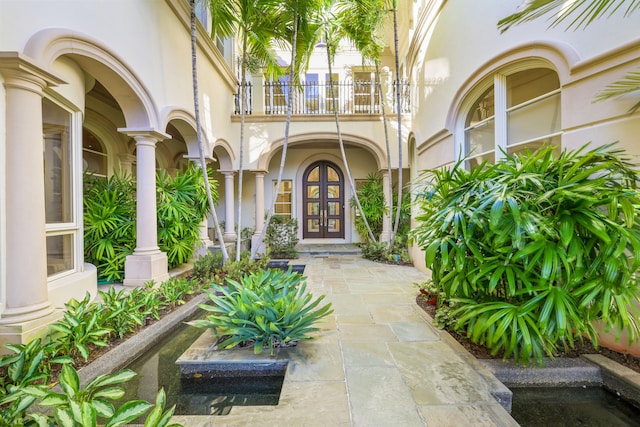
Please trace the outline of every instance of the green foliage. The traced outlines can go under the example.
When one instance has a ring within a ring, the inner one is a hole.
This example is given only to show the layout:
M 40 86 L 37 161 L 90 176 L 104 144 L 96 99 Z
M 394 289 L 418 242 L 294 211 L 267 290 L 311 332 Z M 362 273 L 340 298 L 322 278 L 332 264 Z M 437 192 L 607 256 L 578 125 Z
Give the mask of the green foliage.
M 226 349 L 242 344 L 252 343 L 256 354 L 261 353 L 267 345 L 272 355 L 276 346 L 284 346 L 305 339 L 310 339 L 308 334 L 318 329 L 312 326 L 322 318 L 332 313 L 331 303 L 316 309 L 323 299 L 324 295 L 314 300 L 312 295 L 306 292 L 306 285 L 303 278 L 300 274 L 273 269 L 247 275 L 241 281 L 227 280 L 228 289 L 217 284 L 214 288 L 220 295 L 209 293 L 212 305 L 201 304 L 201 308 L 213 313 L 204 319 L 191 322 L 194 326 L 211 329 L 219 340 L 219 347 Z
M 98 177 L 85 174 L 84 217 L 85 261 L 97 266 L 99 277 L 108 280 L 122 281 L 124 277 L 124 265 L 126 257 L 134 252 L 136 241 L 136 186 L 135 179 L 128 175 L 116 174 L 108 178 Z M 163 169 L 157 172 L 156 180 L 158 245 L 167 255 L 170 268 L 189 261 L 199 240 L 199 225 L 209 210 L 202 172 L 193 164 L 187 170 L 170 177 Z M 213 199 L 217 199 L 217 182 L 211 179 L 210 183 Z
M 386 205 L 382 177 L 375 173 L 371 173 L 357 191 L 359 200 L 372 232 L 374 236 L 378 236 L 382 233 L 384 216 L 390 208 Z M 402 203 L 397 234 L 394 240 L 401 246 L 405 246 L 407 242 L 407 237 L 410 227 L 410 213 L 411 201 L 409 193 L 404 193 L 402 199 Z M 365 223 L 359 211 L 356 211 L 355 224 L 356 230 L 365 244 L 369 244 L 369 238 Z M 393 190 L 393 199 L 394 207 L 397 203 L 397 191 Z M 395 208 L 392 213 L 391 223 L 395 223 L 395 217 L 397 213 Z M 355 198 L 351 198 L 351 207 L 357 208 Z
M 136 240 L 136 216 L 135 183 L 131 176 L 123 174 L 116 174 L 108 178 L 96 177 L 89 175 L 85 175 L 84 184 L 84 233 L 85 261 L 95 265 L 98 270 L 99 277 L 109 280 L 123 281 L 124 275 L 124 265 L 126 257 L 134 252 Z
M 601 319 L 608 329 L 615 328 L 618 336 L 623 329 L 628 330 L 630 342 L 637 340 L 639 331 L 635 307 L 640 289 L 636 275 L 640 261 L 640 226 L 636 220 L 640 209 L 637 174 L 622 152 L 608 145 L 588 151 L 584 148 L 562 153 L 556 160 L 553 148 L 544 148 L 534 153 L 509 156 L 494 165 L 484 164 L 470 171 L 464 170 L 462 161 L 449 169 L 427 171 L 426 187 L 421 199 L 422 214 L 412 236 L 425 252 L 426 266 L 432 270 L 434 280 L 447 297 L 459 305 L 455 312 L 456 328 L 465 330 L 472 341 L 485 345 L 495 353 L 504 350 L 504 356 L 527 362 L 532 356 L 540 362 L 545 355 L 553 356 L 560 349 L 570 347 L 584 335 L 597 345 L 597 336 L 591 323 Z
M 383 219 L 385 214 L 388 210 L 385 200 L 382 177 L 375 173 L 370 173 L 357 191 L 359 201 L 370 228 L 374 236 L 380 236 L 383 226 Z M 357 207 L 355 198 L 350 199 L 351 207 L 356 208 L 355 226 L 358 233 L 363 240 L 368 243 L 369 235 L 363 218 Z
M 85 298 L 80 301 L 72 299 L 65 305 L 65 311 L 62 318 L 51 325 L 51 329 L 57 332 L 56 339 L 57 344 L 56 348 L 61 354 L 73 357 L 81 356 L 85 360 L 89 359 L 90 347 L 102 347 L 107 346 L 107 339 L 112 330 L 100 324 L 100 319 L 101 311 L 97 303 L 92 303 L 90 294 L 87 292 Z
M 161 284 L 159 290 L 160 295 L 165 304 L 171 307 L 184 304 L 186 295 L 191 295 L 195 293 L 194 282 L 191 282 L 184 278 L 173 277 Z
M 158 244 L 161 250 L 167 253 L 169 268 L 188 262 L 192 257 L 194 249 L 200 238 L 199 233 L 200 224 L 209 210 L 206 192 L 203 182 L 202 171 L 193 163 L 183 172 L 179 172 L 174 176 L 169 175 L 163 170 L 159 170 L 156 176 L 158 236 Z M 215 202 L 217 198 L 217 184 L 216 180 L 210 180 L 210 188 Z
M 55 364 L 65 364 L 73 362 L 71 358 L 57 355 L 57 351 L 53 343 L 42 344 L 42 340 L 37 338 L 26 344 L 9 344 L 5 346 L 11 353 L 5 355 L 0 358 L 0 425 L 22 425 L 26 423 L 26 410 L 35 402 L 35 398 L 20 392 L 25 388 L 31 388 L 45 390 L 48 386 L 51 376 L 51 367 Z
M 124 370 L 111 374 L 97 376 L 82 389 L 77 371 L 70 365 L 64 365 L 58 378 L 59 384 L 59 391 L 52 388 L 37 388 L 33 387 L 20 389 L 20 394 L 37 401 L 38 406 L 53 408 L 53 416 L 39 413 L 32 413 L 28 416 L 33 422 L 24 425 L 32 425 L 47 426 L 54 425 L 66 427 L 90 427 L 104 424 L 101 420 L 106 421 L 105 427 L 113 427 L 125 425 L 142 416 L 154 406 L 148 402 L 141 400 L 128 401 L 116 409 L 111 402 L 121 398 L 125 392 L 118 384 L 125 383 L 136 375 L 133 371 Z M 174 408 L 164 412 L 165 400 L 164 390 L 160 389 L 157 395 L 155 408 L 149 413 L 144 426 L 166 426 L 173 413 Z
M 298 241 L 298 224 L 296 218 L 289 218 L 278 215 L 273 215 L 266 230 L 265 238 L 265 242 L 269 250 L 270 256 L 274 258 L 282 258 L 284 259 L 297 258 L 298 254 L 296 248 Z
M 214 253 L 210 252 L 195 261 L 191 274 L 191 280 L 199 282 L 204 290 L 214 284 L 223 284 L 228 279 L 239 281 L 246 275 L 264 270 L 269 262 L 269 258 L 265 256 L 257 259 L 252 259 L 249 252 L 243 252 L 239 261 L 229 261 L 223 265 L 223 257 L 221 252 Z
M 391 246 L 386 242 L 367 242 L 360 245 L 362 256 L 365 258 L 373 261 L 394 264 L 411 264 L 411 259 L 408 253 L 406 246 L 401 245 L 397 242 Z
M 136 297 L 136 293 L 133 297 L 126 293 L 125 289 L 116 292 L 114 287 L 110 287 L 107 292 L 101 291 L 98 292 L 101 299 L 99 324 L 108 329 L 119 338 L 123 338 L 126 334 L 134 332 L 137 327 L 144 324 L 145 314 L 141 309 L 145 300 Z

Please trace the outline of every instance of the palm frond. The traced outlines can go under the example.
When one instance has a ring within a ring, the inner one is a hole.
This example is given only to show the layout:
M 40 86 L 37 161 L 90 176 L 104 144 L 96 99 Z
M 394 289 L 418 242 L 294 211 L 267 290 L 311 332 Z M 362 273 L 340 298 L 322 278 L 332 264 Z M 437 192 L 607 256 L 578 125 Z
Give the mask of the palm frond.
M 595 97 L 594 102 L 602 101 L 622 96 L 640 91 L 640 72 L 629 72 L 623 79 L 607 85 L 602 92 L 601 92 Z M 640 108 L 640 101 L 639 101 L 631 107 L 628 112 L 633 113 Z
M 524 3 L 524 7 L 519 11 L 500 20 L 497 25 L 502 33 L 514 26 L 537 19 L 549 13 L 554 12 L 548 20 L 552 28 L 569 21 L 565 29 L 584 29 L 594 21 L 603 17 L 607 18 L 624 9 L 624 16 L 627 17 L 640 8 L 640 0 L 529 0 Z

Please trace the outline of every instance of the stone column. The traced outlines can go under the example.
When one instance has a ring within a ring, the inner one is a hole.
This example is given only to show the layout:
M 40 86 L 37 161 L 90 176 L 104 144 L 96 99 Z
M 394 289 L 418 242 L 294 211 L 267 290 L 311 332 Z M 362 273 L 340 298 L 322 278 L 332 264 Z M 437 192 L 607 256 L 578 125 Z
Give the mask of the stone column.
M 140 286 L 147 282 L 152 281 L 158 284 L 169 279 L 167 255 L 160 251 L 157 242 L 157 223 L 155 150 L 157 141 L 170 137 L 152 130 L 140 130 L 118 129 L 122 132 L 134 138 L 136 142 L 136 154 L 137 162 L 136 173 L 137 189 L 136 212 L 137 223 L 136 234 L 136 247 L 133 254 L 126 258 L 124 286 Z
M 4 292 L 0 293 L 3 299 L 0 317 L 0 340 L 2 344 L 25 342 L 43 332 L 48 319 L 53 313 L 48 293 L 44 170 L 42 104 L 43 89 L 47 86 L 59 84 L 63 81 L 32 64 L 15 52 L 0 53 L 0 71 L 4 78 L 6 106 L 6 145 L 4 149 L 4 164 L 0 165 L 4 177 L 0 177 L 0 183 L 4 188 L 4 201 L 0 199 L 0 210 L 4 210 L 5 223 L 0 228 L 0 271 L 0 283 Z
M 251 91 L 251 96 L 250 100 L 252 105 L 250 106 L 252 111 L 252 115 L 260 115 L 264 114 L 265 106 L 265 95 L 264 84 L 265 80 L 264 75 L 262 71 L 259 71 L 251 75 L 251 81 L 252 86 Z
M 383 176 L 383 190 L 384 194 L 385 204 L 387 208 L 383 216 L 382 231 L 380 237 L 380 241 L 385 242 L 390 242 L 392 224 L 391 226 L 391 206 L 392 202 L 389 198 L 391 185 L 391 177 L 387 170 L 382 172 Z
M 234 171 L 218 171 L 224 175 L 224 185 L 225 191 L 224 195 L 225 211 L 225 228 L 223 237 L 225 241 L 235 241 L 237 237 L 235 230 L 234 205 L 234 197 L 235 193 L 234 188 Z
M 393 106 L 395 104 L 393 88 L 392 74 L 388 66 L 382 67 L 380 75 L 381 81 L 381 90 L 385 107 L 386 113 L 394 112 Z
M 267 172 L 265 171 L 254 171 L 255 175 L 255 229 L 252 241 L 252 248 L 258 247 L 258 252 L 263 244 L 264 243 L 258 240 L 264 226 L 264 217 L 265 213 L 264 200 L 264 178 Z

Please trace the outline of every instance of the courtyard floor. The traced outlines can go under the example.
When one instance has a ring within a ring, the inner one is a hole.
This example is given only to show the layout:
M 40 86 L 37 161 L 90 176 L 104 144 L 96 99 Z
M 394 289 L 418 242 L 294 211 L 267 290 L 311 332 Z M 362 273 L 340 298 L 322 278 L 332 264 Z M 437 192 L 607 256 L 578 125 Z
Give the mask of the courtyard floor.
M 315 297 L 324 294 L 332 304 L 334 313 L 322 323 L 313 340 L 303 342 L 290 351 L 291 356 L 278 406 L 234 407 L 227 416 L 175 416 L 173 420 L 190 427 L 267 425 L 272 426 L 397 426 L 401 427 L 420 426 L 444 427 L 449 426 L 518 426 L 514 420 L 492 396 L 490 391 L 495 385 L 480 373 L 482 368 L 462 347 L 431 325 L 431 320 L 415 302 L 417 291 L 415 284 L 428 279 L 427 275 L 412 267 L 381 264 L 362 259 L 357 253 L 348 250 L 337 254 L 306 247 L 292 264 L 305 264 L 308 289 Z

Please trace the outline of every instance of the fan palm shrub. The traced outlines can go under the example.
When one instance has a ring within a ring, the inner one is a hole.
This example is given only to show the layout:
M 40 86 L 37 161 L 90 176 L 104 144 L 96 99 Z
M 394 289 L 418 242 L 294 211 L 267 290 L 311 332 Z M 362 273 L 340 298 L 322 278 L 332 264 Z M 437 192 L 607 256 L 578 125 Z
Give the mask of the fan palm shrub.
M 384 215 L 388 210 L 385 199 L 382 177 L 378 174 L 371 172 L 357 190 L 364 217 L 368 219 L 366 224 L 358 209 L 354 222 L 356 230 L 364 241 L 369 241 L 367 222 L 374 236 L 380 236 L 382 231 Z M 352 208 L 357 208 L 355 198 L 350 199 Z
M 85 261 L 96 266 L 100 279 L 122 281 L 124 277 L 124 264 L 127 256 L 134 252 L 136 241 L 136 189 L 135 182 L 131 175 L 117 173 L 108 178 L 96 177 L 90 174 L 85 174 L 84 181 L 84 251 Z
M 590 150 L 585 147 L 555 156 L 551 147 L 520 155 L 509 155 L 494 165 L 484 164 L 470 171 L 465 170 L 463 160 L 448 169 L 426 171 L 424 190 L 418 200 L 422 212 L 418 217 L 419 225 L 411 234 L 425 253 L 427 267 L 432 270 L 434 282 L 457 307 L 453 314 L 455 327 L 465 332 L 470 339 L 504 355 L 526 363 L 532 357 L 541 362 L 544 356 L 552 356 L 586 336 L 597 346 L 598 338 L 592 322 L 601 320 L 608 330 L 613 328 L 618 334 L 626 328 L 631 342 L 638 340 L 637 306 L 640 290 L 637 275 L 640 264 L 640 228 L 637 219 L 640 208 L 637 172 L 622 151 L 611 144 Z
M 157 188 L 157 200 L 158 244 L 161 250 L 167 253 L 169 269 L 187 262 L 193 257 L 194 250 L 200 239 L 199 227 L 209 210 L 206 191 L 202 173 L 195 164 L 191 164 L 184 172 L 179 172 L 172 176 L 168 174 L 163 170 L 158 170 L 156 178 Z M 217 202 L 217 181 L 209 179 L 210 188 L 213 199 Z
M 107 178 L 85 174 L 84 222 L 85 261 L 96 266 L 101 279 L 109 281 L 122 281 L 124 277 L 124 265 L 127 256 L 133 253 L 136 243 L 136 181 L 132 176 L 119 173 Z M 191 258 L 200 239 L 199 230 L 200 224 L 209 211 L 206 190 L 203 177 L 197 166 L 191 164 L 187 169 L 172 176 L 160 169 L 156 174 L 156 184 L 158 245 L 167 255 L 169 268 L 188 262 Z M 217 181 L 210 179 L 209 186 L 213 199 L 217 201 Z

